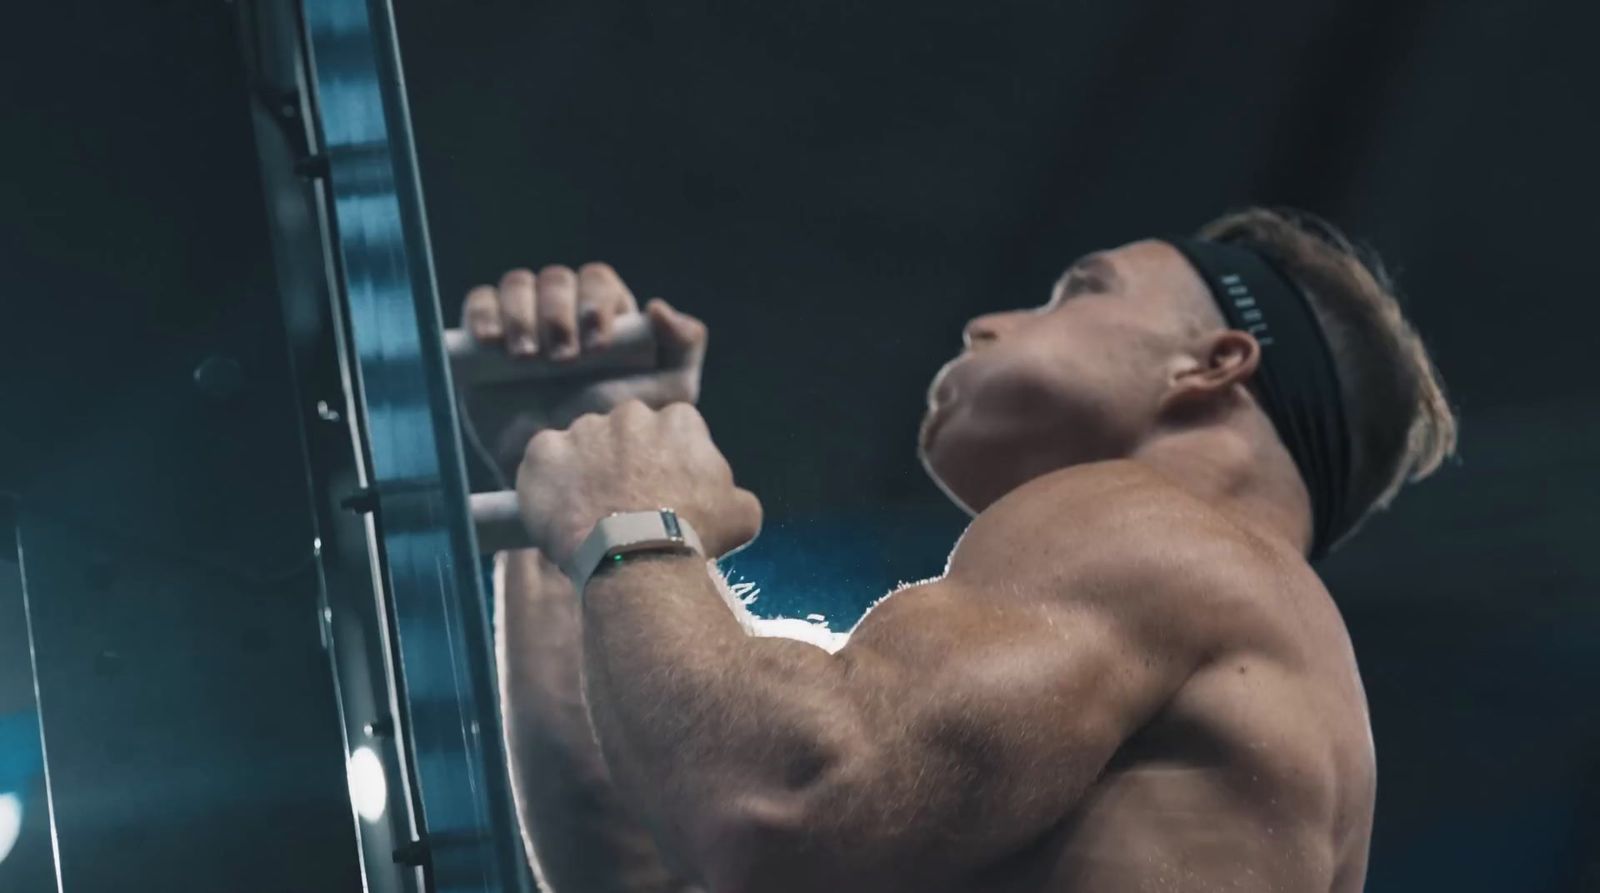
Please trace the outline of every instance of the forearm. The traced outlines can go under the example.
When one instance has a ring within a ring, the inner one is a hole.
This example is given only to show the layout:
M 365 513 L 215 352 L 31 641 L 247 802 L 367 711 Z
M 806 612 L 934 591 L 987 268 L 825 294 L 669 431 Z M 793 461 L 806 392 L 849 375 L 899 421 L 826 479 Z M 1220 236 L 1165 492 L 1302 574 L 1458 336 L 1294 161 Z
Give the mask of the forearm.
M 659 842 L 683 862 L 703 871 L 703 850 L 743 820 L 742 810 L 787 809 L 848 750 L 857 731 L 844 689 L 844 666 L 835 657 L 812 645 L 787 639 L 748 636 L 705 563 L 697 558 L 651 555 L 636 557 L 600 573 L 588 585 L 584 602 L 585 682 L 594 727 L 617 786 L 629 803 L 650 821 Z
M 559 893 L 678 893 L 689 888 L 665 866 L 650 835 L 618 797 L 589 724 L 581 689 L 581 617 L 570 582 L 537 553 L 531 550 L 502 555 L 501 617 L 497 626 L 501 692 L 513 786 L 524 837 L 546 883 Z

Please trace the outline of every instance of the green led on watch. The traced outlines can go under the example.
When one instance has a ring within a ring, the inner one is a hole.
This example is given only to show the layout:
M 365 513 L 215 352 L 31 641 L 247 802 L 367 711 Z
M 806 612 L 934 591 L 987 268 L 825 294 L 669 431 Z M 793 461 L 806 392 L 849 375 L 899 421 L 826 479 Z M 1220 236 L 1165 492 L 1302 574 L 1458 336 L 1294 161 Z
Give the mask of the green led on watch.
M 593 576 L 598 576 L 607 569 L 617 567 L 631 557 L 644 557 L 654 555 L 684 555 L 695 554 L 693 549 L 683 545 L 674 544 L 614 553 L 604 558 Z

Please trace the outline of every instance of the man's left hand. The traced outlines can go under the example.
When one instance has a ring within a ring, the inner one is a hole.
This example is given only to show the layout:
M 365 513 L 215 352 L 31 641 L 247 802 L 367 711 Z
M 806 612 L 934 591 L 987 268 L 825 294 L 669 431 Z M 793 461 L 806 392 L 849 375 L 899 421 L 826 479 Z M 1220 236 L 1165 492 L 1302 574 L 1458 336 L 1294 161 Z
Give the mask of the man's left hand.
M 735 486 L 731 467 L 715 445 L 700 412 L 688 403 L 676 403 L 655 411 L 639 400 L 629 400 L 605 415 L 590 414 L 579 417 L 567 430 L 543 430 L 529 442 L 517 474 L 517 491 L 522 517 L 536 547 L 570 575 L 574 554 L 599 520 L 614 512 L 647 511 L 669 507 L 688 520 L 701 539 L 709 560 L 721 558 L 754 541 L 762 526 L 763 508 L 753 493 Z

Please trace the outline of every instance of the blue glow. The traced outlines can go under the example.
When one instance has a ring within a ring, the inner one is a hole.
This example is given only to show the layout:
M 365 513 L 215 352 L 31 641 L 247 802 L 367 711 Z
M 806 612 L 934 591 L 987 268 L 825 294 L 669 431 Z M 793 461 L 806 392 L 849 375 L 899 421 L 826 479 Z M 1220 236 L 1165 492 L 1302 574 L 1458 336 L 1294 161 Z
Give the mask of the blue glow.
M 949 552 L 969 519 L 952 505 L 939 508 L 905 507 L 854 514 L 838 513 L 776 517 L 770 513 L 760 537 L 750 547 L 719 563 L 735 592 L 745 598 L 752 613 L 762 618 L 823 616 L 834 631 L 849 630 L 870 605 L 901 585 L 941 575 Z
M 0 715 L 0 792 L 29 790 L 42 770 L 43 760 L 37 711 L 31 709 Z
M 23 792 L 35 789 L 43 769 L 43 757 L 38 713 L 31 709 L 0 715 L 0 863 L 10 855 L 20 835 L 26 805 Z

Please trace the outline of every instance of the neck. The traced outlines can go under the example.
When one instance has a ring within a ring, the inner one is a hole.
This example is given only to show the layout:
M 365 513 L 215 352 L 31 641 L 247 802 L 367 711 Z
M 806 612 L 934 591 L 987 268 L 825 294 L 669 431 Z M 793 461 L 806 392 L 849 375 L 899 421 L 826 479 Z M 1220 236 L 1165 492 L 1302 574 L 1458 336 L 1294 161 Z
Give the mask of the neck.
M 1129 458 L 1148 467 L 1231 518 L 1235 523 L 1259 536 L 1308 556 L 1313 534 L 1311 498 L 1293 460 L 1264 414 L 1253 408 L 1240 407 L 1222 422 L 1160 431 L 1135 450 Z

